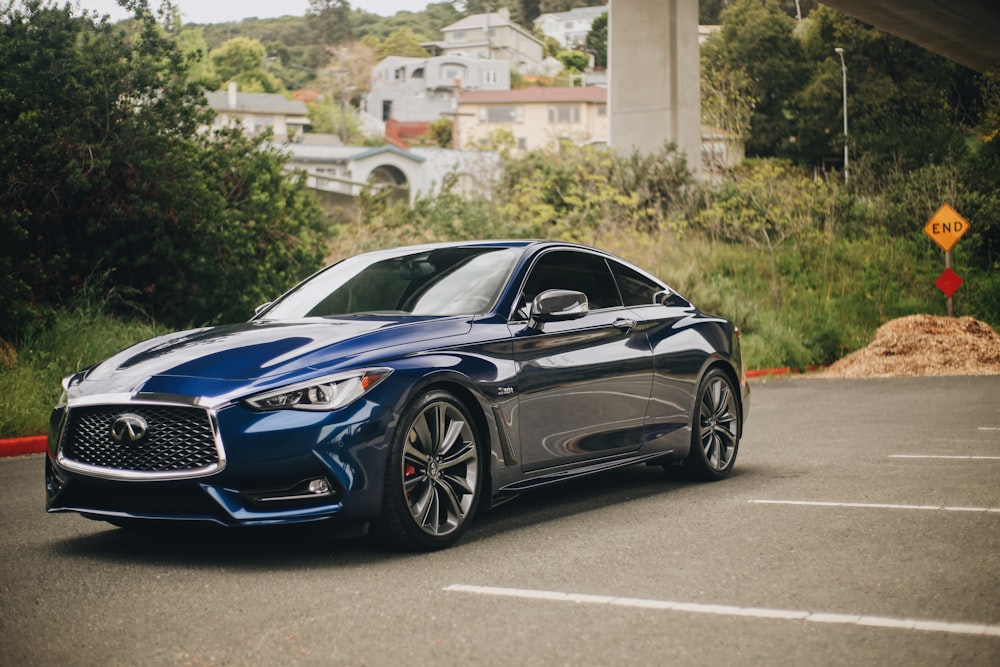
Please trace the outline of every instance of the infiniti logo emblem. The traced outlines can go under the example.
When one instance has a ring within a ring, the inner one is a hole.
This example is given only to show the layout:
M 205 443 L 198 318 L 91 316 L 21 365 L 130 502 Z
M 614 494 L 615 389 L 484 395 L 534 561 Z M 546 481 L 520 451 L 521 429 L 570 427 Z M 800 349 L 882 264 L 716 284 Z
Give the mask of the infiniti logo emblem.
M 147 431 L 148 425 L 145 419 L 137 414 L 127 413 L 118 416 L 112 424 L 110 434 L 113 439 L 118 442 L 124 444 L 129 444 L 134 443 L 142 439 Z

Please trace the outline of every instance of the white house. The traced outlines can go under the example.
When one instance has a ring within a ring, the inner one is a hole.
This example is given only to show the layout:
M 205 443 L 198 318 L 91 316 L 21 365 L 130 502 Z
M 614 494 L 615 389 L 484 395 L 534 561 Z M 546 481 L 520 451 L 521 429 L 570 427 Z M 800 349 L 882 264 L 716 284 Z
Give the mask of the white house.
M 535 19 L 534 24 L 545 36 L 555 38 L 563 48 L 577 48 L 583 45 L 595 19 L 608 12 L 608 6 L 601 6 L 577 8 L 564 12 L 543 14 Z
M 427 122 L 436 120 L 454 111 L 455 90 L 510 90 L 510 63 L 502 60 L 486 60 L 450 54 L 426 58 L 414 58 L 389 56 L 375 66 L 372 71 L 370 90 L 366 97 L 366 108 L 368 113 L 385 121 L 393 119 L 403 122 Z
M 305 103 L 297 100 L 290 100 L 279 94 L 238 92 L 236 82 L 230 82 L 227 91 L 215 91 L 206 93 L 209 105 L 217 114 L 213 126 L 218 128 L 239 126 L 248 134 L 252 136 L 259 134 L 269 128 L 273 130 L 274 141 L 281 143 L 288 142 L 304 131 L 305 126 L 309 124 L 308 109 Z
M 530 31 L 511 21 L 508 8 L 499 8 L 499 12 L 471 15 L 442 29 L 443 37 L 442 41 L 421 44 L 433 55 L 451 55 L 490 60 L 506 60 L 521 73 L 536 73 L 544 57 L 544 45 Z

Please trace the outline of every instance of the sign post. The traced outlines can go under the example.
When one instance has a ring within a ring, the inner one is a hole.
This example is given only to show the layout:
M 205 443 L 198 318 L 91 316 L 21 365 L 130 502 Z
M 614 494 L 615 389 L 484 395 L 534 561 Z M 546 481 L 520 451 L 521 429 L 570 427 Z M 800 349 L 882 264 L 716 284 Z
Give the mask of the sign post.
M 969 229 L 969 223 L 946 202 L 938 210 L 927 223 L 922 230 L 945 251 L 945 269 L 934 283 L 947 297 L 948 317 L 954 317 L 953 295 L 964 281 L 952 269 L 952 257 L 951 250 L 957 242 Z

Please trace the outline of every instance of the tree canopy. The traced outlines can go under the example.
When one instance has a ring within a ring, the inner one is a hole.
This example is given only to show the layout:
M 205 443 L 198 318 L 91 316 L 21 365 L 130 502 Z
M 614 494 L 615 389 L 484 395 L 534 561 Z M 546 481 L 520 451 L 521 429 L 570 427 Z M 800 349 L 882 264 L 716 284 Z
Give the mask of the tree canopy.
M 318 266 L 322 256 L 318 234 L 323 218 L 303 184 L 283 170 L 286 158 L 261 139 L 251 139 L 236 131 L 206 132 L 212 117 L 200 86 L 188 78 L 189 64 L 169 33 L 158 24 L 143 2 L 132 3 L 137 23 L 132 33 L 88 14 L 78 15 L 69 4 L 59 7 L 32 0 L 19 7 L 0 7 L 0 97 L 6 112 L 0 116 L 0 267 L 6 278 L 0 298 L 0 337 L 15 338 L 41 306 L 63 302 L 89 281 L 103 281 L 129 297 L 135 306 L 164 322 L 178 324 L 244 319 L 256 304 L 269 299 Z

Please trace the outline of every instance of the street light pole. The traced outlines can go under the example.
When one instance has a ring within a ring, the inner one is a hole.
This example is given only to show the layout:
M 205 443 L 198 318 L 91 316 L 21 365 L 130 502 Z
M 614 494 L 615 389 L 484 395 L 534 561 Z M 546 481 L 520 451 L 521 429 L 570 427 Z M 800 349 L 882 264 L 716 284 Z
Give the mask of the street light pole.
M 835 51 L 839 56 L 841 61 L 842 67 L 843 105 L 843 124 L 844 146 L 843 150 L 844 158 L 844 164 L 843 168 L 845 185 L 848 181 L 849 175 L 848 136 L 847 94 L 847 72 L 844 54 L 844 49 L 836 46 Z

